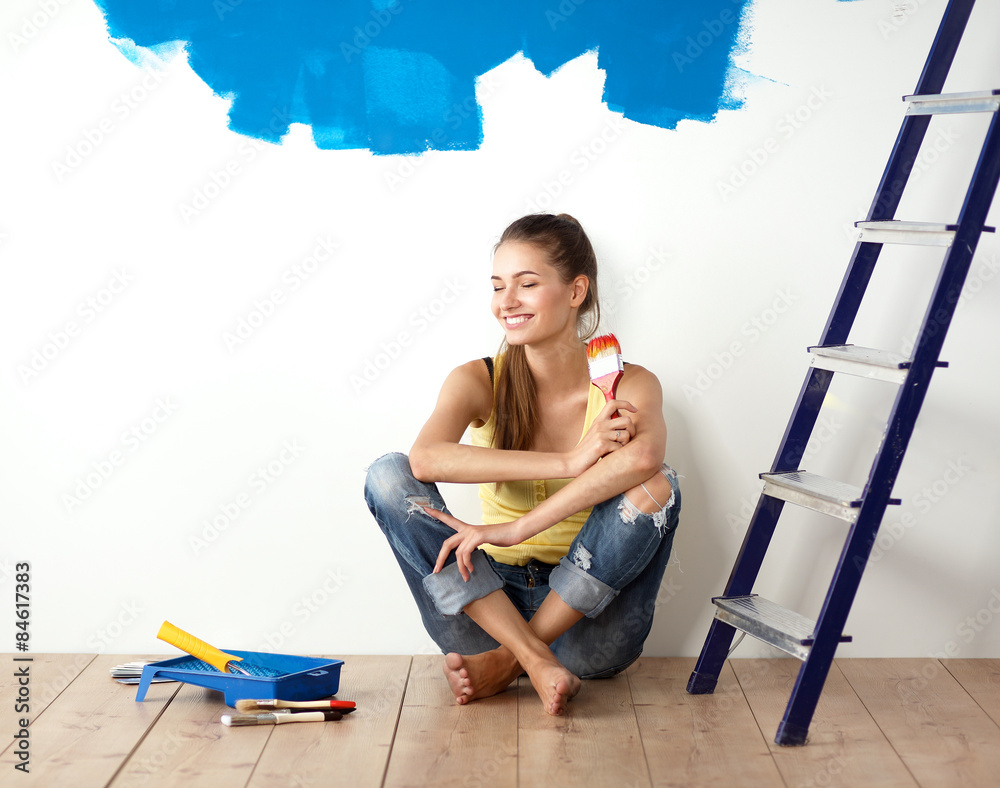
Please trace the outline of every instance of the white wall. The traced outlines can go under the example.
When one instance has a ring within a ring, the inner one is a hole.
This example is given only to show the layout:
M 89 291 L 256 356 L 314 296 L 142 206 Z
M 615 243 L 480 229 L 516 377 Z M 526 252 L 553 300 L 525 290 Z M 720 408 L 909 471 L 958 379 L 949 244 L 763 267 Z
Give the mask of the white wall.
M 0 588 L 8 651 L 13 649 L 14 564 L 31 561 L 32 650 L 165 653 L 154 634 L 165 618 L 225 647 L 340 654 L 432 651 L 397 568 L 361 497 L 364 469 L 380 453 L 408 448 L 450 367 L 494 351 L 501 337 L 488 312 L 489 248 L 508 221 L 537 207 L 574 213 L 586 224 L 599 251 L 607 312 L 629 358 L 655 370 L 664 385 L 670 461 L 683 475 L 683 518 L 647 654 L 697 655 L 712 615 L 709 597 L 721 592 L 779 438 L 855 242 L 851 222 L 864 216 L 903 115 L 899 97 L 914 87 L 945 3 L 758 0 L 746 24 L 742 109 L 666 131 L 622 120 L 601 104 L 602 75 L 593 56 L 579 57 L 547 80 L 517 56 L 480 82 L 486 138 L 481 150 L 379 158 L 362 151 L 317 151 L 300 127 L 280 147 L 256 143 L 226 129 L 226 105 L 189 70 L 183 54 L 142 73 L 108 43 L 100 12 L 87 1 L 68 0 L 20 47 L 3 42 L 0 220 L 0 446 Z M 974 259 L 968 293 L 944 349 L 950 368 L 936 375 L 895 491 L 904 504 L 889 516 L 850 620 L 846 656 L 997 656 L 1000 640 L 998 408 L 998 241 L 987 236 Z M 842 526 L 787 509 L 757 591 L 814 616 L 841 545 Z M 837 381 L 808 468 L 858 483 L 865 477 L 889 401 L 888 385 Z M 941 255 L 887 251 L 851 341 L 901 350 L 911 335 Z M 928 155 L 898 214 L 901 218 L 953 220 L 986 122 L 979 118 L 934 119 L 928 138 L 940 151 Z M 998 87 L 1000 7 L 979 4 L 948 89 Z M 42 7 L 37 0 L 4 3 L 1 30 L 20 30 Z M 448 487 L 454 510 L 475 517 L 475 490 Z M 251 312 L 277 289 L 285 299 L 261 322 Z M 225 341 L 245 318 L 261 324 L 237 347 Z M 104 124 L 104 135 L 74 167 L 68 149 L 84 150 Z M 213 195 L 193 217 L 181 215 L 198 193 Z M 89 491 L 77 486 L 103 467 L 107 477 Z M 47 357 L 39 374 L 24 375 L 36 351 Z M 770 653 L 748 641 L 737 655 Z M 581 147 L 595 154 L 584 169 Z

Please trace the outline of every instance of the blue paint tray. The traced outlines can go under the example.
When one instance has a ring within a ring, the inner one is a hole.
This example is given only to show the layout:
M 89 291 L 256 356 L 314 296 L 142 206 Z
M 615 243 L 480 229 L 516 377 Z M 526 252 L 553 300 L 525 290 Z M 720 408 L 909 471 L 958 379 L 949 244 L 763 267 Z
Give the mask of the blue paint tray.
M 143 667 L 136 698 L 137 702 L 143 701 L 154 678 L 170 679 L 223 692 L 226 704 L 232 707 L 240 699 L 276 699 L 292 701 L 317 700 L 337 694 L 342 660 L 233 650 L 225 650 L 230 654 L 244 658 L 248 662 L 279 672 L 276 676 L 248 676 L 225 673 L 189 655 L 149 664 Z

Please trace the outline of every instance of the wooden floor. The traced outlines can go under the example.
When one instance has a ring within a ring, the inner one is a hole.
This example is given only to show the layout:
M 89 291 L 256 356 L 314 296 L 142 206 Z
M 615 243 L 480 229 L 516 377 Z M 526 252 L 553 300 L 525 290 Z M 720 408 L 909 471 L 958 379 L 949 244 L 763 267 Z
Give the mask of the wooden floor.
M 0 785 L 71 787 L 106 786 L 264 787 L 375 786 L 549 786 L 640 788 L 644 786 L 995 786 L 1000 785 L 1000 660 L 850 659 L 834 663 L 805 747 L 780 748 L 772 741 L 799 664 L 793 660 L 733 660 L 726 665 L 715 695 L 689 696 L 684 690 L 693 659 L 644 658 L 615 679 L 586 682 L 566 717 L 547 717 L 526 679 L 499 696 L 462 707 L 453 704 L 440 669 L 440 657 L 404 656 L 346 657 L 338 697 L 357 701 L 358 711 L 338 722 L 227 729 L 218 720 L 227 709 L 219 694 L 188 685 L 154 684 L 144 702 L 135 703 L 135 688 L 112 682 L 107 670 L 135 655 L 32 655 L 30 684 L 29 775 L 17 770 L 18 683 L 11 654 L 0 682 Z

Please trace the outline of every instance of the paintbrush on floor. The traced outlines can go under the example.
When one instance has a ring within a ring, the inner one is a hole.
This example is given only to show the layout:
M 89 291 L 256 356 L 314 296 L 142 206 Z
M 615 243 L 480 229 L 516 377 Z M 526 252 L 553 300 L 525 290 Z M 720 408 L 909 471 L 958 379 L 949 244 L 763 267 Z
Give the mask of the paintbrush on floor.
M 234 706 L 238 712 L 249 712 L 257 710 L 298 709 L 320 710 L 329 709 L 336 710 L 345 713 L 355 710 L 357 704 L 353 701 L 339 700 L 334 699 L 303 701 L 289 701 L 277 699 L 239 699 Z
M 308 722 L 337 721 L 343 719 L 343 713 L 335 710 L 317 711 L 306 711 L 296 712 L 285 710 L 259 714 L 225 714 L 220 718 L 223 724 L 230 727 L 236 727 L 258 725 Z

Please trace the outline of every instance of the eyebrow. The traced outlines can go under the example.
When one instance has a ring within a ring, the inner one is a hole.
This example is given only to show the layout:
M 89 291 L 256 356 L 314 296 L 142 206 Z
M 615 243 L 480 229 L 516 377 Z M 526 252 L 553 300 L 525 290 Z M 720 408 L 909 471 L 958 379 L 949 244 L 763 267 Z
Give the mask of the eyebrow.
M 525 275 L 535 275 L 537 276 L 540 275 L 536 272 L 527 270 L 516 272 L 512 278 L 515 279 Z M 496 275 L 491 276 L 491 280 L 502 280 L 502 278 Z

